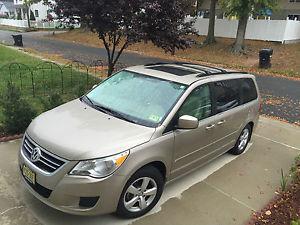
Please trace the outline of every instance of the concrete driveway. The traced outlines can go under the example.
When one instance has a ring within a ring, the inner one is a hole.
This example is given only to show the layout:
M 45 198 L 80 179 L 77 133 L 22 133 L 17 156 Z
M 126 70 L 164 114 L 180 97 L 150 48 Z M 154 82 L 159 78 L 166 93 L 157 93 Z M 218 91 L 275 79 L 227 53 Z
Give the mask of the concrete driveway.
M 21 184 L 17 163 L 17 154 L 20 144 L 20 140 L 8 143 L 0 143 L 0 225 L 24 224 L 28 225 L 39 224 L 65 224 L 108 225 L 112 224 L 117 225 L 137 224 L 183 225 L 228 225 L 235 224 L 242 225 L 248 220 L 252 212 L 261 209 L 268 201 L 274 197 L 276 189 L 280 188 L 280 172 L 281 168 L 287 173 L 295 157 L 300 154 L 300 128 L 284 123 L 262 117 L 247 152 L 238 157 L 225 154 L 206 166 L 196 170 L 188 175 L 169 184 L 166 188 L 159 205 L 149 214 L 140 219 L 132 220 L 123 220 L 111 215 L 92 217 L 82 217 L 65 214 L 52 209 L 35 199 Z

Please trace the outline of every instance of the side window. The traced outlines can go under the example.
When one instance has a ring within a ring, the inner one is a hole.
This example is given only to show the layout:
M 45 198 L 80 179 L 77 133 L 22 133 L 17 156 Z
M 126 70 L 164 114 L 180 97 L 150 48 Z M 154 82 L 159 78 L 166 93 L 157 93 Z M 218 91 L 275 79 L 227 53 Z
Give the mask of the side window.
M 215 89 L 214 87 L 215 92 L 216 104 L 216 109 L 217 113 L 223 112 L 238 106 L 240 103 L 239 84 L 238 80 L 226 80 L 222 81 L 219 81 L 214 83 Z
M 193 116 L 201 120 L 211 116 L 212 112 L 212 105 L 209 85 L 204 85 L 199 87 L 198 87 L 194 90 L 191 93 L 187 98 L 182 106 L 178 112 L 178 116 L 188 115 Z
M 254 100 L 257 99 L 258 95 L 257 92 L 256 87 L 253 80 L 249 78 L 247 79 L 241 79 L 241 83 L 242 99 L 242 103 L 244 104 Z

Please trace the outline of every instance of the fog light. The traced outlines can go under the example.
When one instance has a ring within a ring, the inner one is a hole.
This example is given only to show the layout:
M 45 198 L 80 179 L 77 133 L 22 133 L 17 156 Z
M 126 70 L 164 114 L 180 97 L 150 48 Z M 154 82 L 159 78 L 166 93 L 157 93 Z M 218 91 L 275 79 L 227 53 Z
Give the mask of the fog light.
M 99 196 L 95 197 L 80 197 L 79 206 L 87 208 L 91 208 L 95 206 L 99 199 Z

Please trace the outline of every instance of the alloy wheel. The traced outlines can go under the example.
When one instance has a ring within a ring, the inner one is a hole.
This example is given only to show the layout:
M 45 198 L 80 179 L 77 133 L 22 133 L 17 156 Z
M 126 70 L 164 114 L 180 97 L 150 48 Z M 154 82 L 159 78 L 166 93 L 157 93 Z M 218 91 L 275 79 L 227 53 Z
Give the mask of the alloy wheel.
M 149 177 L 143 177 L 134 181 L 127 189 L 125 193 L 123 201 L 124 201 L 124 205 L 127 210 L 131 212 L 139 212 L 145 209 L 152 203 L 155 198 L 157 194 L 157 190 L 158 190 L 155 180 Z
M 240 151 L 244 150 L 244 149 L 247 145 L 249 138 L 250 132 L 247 128 L 243 130 L 242 134 L 239 139 L 238 148 Z

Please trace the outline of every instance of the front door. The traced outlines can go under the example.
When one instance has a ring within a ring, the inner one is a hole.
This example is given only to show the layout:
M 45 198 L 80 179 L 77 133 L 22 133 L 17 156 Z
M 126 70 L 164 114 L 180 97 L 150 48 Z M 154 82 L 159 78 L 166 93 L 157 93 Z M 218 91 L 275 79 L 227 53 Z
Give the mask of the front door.
M 210 85 L 206 84 L 195 88 L 187 98 L 179 110 L 176 117 L 178 118 L 184 115 L 189 115 L 198 118 L 199 122 L 199 125 L 197 129 L 189 130 L 185 130 L 179 129 L 175 130 L 174 160 L 172 169 L 171 174 L 171 178 L 173 178 L 192 169 L 193 168 L 207 161 L 206 156 L 213 152 L 215 147 L 214 144 L 217 138 L 214 134 L 215 130 L 214 123 L 215 118 L 212 115 L 212 102 L 210 89 Z

